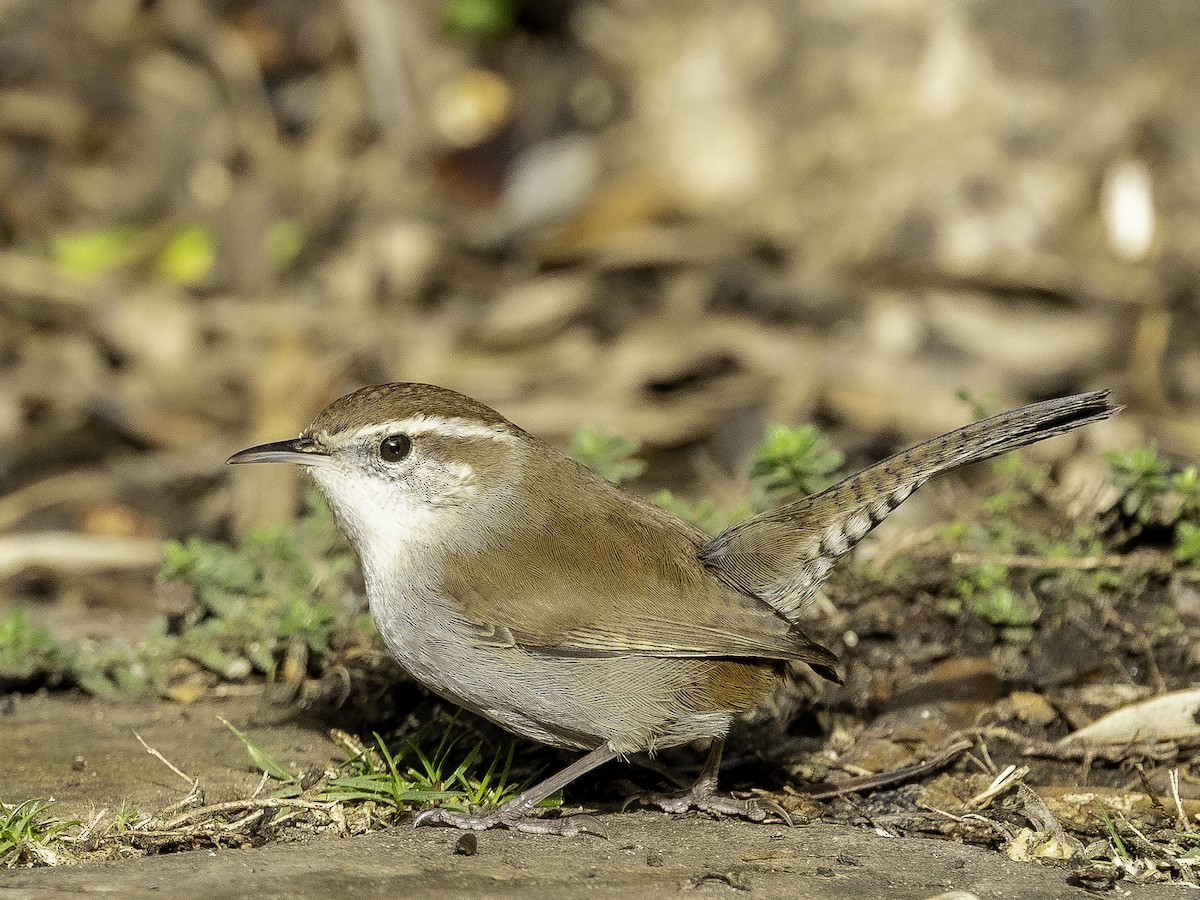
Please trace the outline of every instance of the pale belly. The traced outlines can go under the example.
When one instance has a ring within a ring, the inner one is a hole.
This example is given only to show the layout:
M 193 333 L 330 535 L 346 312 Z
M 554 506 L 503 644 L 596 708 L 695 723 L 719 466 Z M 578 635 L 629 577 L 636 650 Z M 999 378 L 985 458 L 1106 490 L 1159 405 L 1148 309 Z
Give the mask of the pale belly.
M 728 711 L 696 708 L 689 691 L 714 663 L 708 660 L 630 656 L 583 658 L 530 653 L 518 647 L 482 642 L 477 630 L 445 615 L 405 603 L 403 610 L 378 610 L 373 602 L 372 611 L 388 649 L 406 671 L 430 690 L 523 736 L 556 746 L 589 750 L 606 743 L 622 754 L 663 748 L 725 734 L 734 716 Z

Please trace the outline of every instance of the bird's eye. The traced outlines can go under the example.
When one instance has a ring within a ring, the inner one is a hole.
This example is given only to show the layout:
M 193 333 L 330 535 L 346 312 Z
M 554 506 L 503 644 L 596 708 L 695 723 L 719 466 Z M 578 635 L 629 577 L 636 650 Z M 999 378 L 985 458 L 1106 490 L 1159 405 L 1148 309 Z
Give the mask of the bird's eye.
M 383 461 L 391 463 L 399 462 L 408 456 L 412 448 L 412 442 L 407 434 L 394 434 L 386 437 L 381 441 L 379 448 L 380 457 Z

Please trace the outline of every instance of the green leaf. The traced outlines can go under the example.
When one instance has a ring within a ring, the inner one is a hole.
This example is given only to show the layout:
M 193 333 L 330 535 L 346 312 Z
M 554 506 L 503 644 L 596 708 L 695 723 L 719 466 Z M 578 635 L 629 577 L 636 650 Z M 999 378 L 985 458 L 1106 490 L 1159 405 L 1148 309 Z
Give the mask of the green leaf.
M 216 248 L 214 236 L 205 225 L 193 224 L 178 231 L 167 242 L 156 259 L 156 273 L 164 280 L 177 285 L 188 286 L 199 284 L 211 273 L 216 261 Z
M 472 40 L 482 40 L 493 39 L 507 33 L 514 26 L 516 18 L 515 4 L 511 0 L 445 0 L 442 12 L 442 19 L 445 27 L 450 33 Z
M 94 278 L 108 273 L 136 258 L 139 252 L 143 239 L 139 230 L 131 226 L 90 229 L 57 235 L 51 239 L 49 251 L 51 260 L 58 269 L 71 276 L 83 279 Z
M 1200 566 L 1200 527 L 1189 522 L 1179 522 L 1176 528 L 1176 559 L 1182 564 L 1194 566 Z
M 249 736 L 234 726 L 225 718 L 218 716 L 217 718 L 244 744 L 254 763 L 260 770 L 276 780 L 290 784 L 299 780 L 290 772 L 272 755 L 254 743 Z

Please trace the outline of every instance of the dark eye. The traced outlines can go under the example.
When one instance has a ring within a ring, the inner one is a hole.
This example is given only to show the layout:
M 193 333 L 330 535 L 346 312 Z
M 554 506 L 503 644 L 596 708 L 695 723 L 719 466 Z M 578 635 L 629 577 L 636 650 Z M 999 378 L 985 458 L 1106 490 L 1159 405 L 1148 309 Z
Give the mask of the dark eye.
M 412 441 L 406 434 L 394 434 L 386 437 L 380 443 L 379 450 L 380 458 L 386 462 L 394 463 L 403 460 L 410 452 L 412 448 Z

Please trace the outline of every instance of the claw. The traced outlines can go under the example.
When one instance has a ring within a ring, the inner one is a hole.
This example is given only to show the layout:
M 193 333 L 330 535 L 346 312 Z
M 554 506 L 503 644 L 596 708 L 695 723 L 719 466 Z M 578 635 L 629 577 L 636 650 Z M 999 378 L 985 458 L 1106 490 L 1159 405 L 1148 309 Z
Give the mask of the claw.
M 776 801 L 768 798 L 757 798 L 749 802 L 761 808 L 768 814 L 772 813 L 782 820 L 789 827 L 794 827 L 795 823 L 789 812 Z
M 632 804 L 645 802 L 648 805 L 653 804 L 657 795 L 652 792 L 646 791 L 636 791 L 628 796 L 622 805 L 621 810 L 622 813 L 626 813 Z

